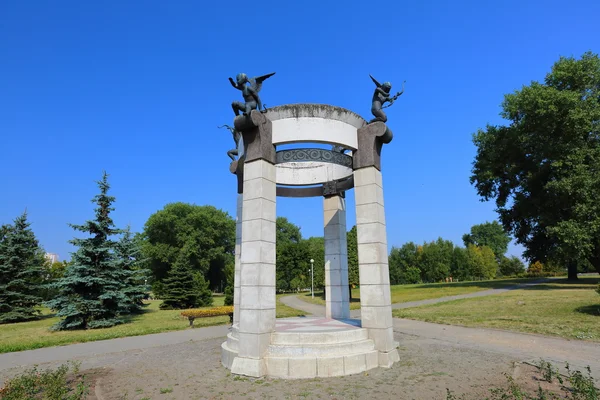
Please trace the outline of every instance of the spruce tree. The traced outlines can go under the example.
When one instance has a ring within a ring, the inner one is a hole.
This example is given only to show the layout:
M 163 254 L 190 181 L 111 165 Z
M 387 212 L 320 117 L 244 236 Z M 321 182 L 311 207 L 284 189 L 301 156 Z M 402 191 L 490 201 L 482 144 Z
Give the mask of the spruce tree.
M 144 283 L 148 280 L 149 271 L 140 267 L 140 261 L 141 251 L 139 243 L 134 240 L 129 227 L 127 227 L 124 232 L 122 237 L 116 244 L 116 255 L 119 265 L 120 273 L 124 275 L 122 283 L 122 291 L 126 298 L 125 302 L 122 306 L 122 313 L 138 313 L 142 311 L 143 301 L 146 297 L 147 293 L 147 289 Z
M 225 306 L 230 306 L 234 304 L 234 289 L 233 285 L 227 285 L 224 291 L 225 296 L 224 303 Z
M 36 318 L 39 312 L 34 308 L 41 304 L 42 300 L 40 296 L 44 262 L 44 254 L 38 243 L 27 219 L 26 212 L 14 220 L 14 225 L 3 225 L 0 229 L 0 323 L 7 323 L 24 321 Z
M 115 228 L 109 213 L 115 209 L 111 206 L 115 198 L 107 194 L 110 187 L 107 179 L 108 175 L 104 173 L 101 181 L 97 182 L 101 192 L 93 198 L 92 202 L 96 203 L 95 218 L 81 225 L 69 224 L 75 230 L 89 234 L 92 237 L 71 239 L 70 243 L 78 247 L 77 251 L 72 254 L 72 260 L 63 277 L 53 285 L 59 290 L 59 296 L 47 303 L 48 307 L 57 310 L 57 316 L 62 319 L 52 328 L 56 330 L 101 328 L 113 326 L 122 322 L 121 316 L 124 306 L 129 301 L 122 290 L 122 283 L 127 276 L 120 268 L 120 263 L 115 254 L 116 243 L 110 237 L 121 232 Z
M 202 274 L 193 271 L 188 264 L 177 261 L 163 282 L 164 286 L 164 295 L 163 302 L 160 306 L 161 309 L 184 309 L 212 305 L 212 294 L 209 288 L 209 283 L 204 280 Z

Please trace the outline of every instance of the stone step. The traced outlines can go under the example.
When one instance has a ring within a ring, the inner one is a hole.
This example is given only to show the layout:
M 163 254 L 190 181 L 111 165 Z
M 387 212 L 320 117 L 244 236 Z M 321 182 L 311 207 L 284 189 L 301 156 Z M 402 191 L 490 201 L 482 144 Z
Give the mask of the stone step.
M 364 328 L 336 331 L 310 332 L 273 332 L 271 335 L 271 345 L 293 345 L 316 344 L 334 344 L 354 342 L 368 339 L 368 330 Z
M 229 369 L 231 369 L 231 367 L 233 363 L 233 361 L 238 354 L 238 351 L 232 349 L 228 346 L 227 342 L 223 342 L 221 346 L 222 349 L 221 354 L 221 361 L 223 366 Z
M 238 350 L 239 352 L 239 339 L 236 337 L 235 337 L 233 332 L 229 332 L 227 335 L 227 344 L 228 348 L 237 352 Z
M 295 356 L 287 357 L 276 357 L 270 356 L 266 357 L 267 373 L 271 377 L 291 379 L 303 379 L 321 377 L 328 377 L 348 375 L 360 373 L 378 367 L 378 353 L 375 349 L 367 352 L 353 354 L 324 357 Z
M 334 356 L 352 354 L 363 353 L 374 350 L 374 341 L 369 339 L 351 342 L 316 344 L 308 344 L 292 345 L 288 344 L 284 345 L 269 345 L 267 352 L 268 356 L 279 357 L 279 356 L 298 357 L 306 356 L 307 357 L 316 356 L 320 357 L 325 356 Z

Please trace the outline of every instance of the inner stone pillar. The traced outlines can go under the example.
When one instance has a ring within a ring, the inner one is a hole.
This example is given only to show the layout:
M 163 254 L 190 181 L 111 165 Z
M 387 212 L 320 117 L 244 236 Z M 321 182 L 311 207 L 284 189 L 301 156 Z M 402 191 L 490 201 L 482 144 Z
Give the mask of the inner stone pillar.
M 238 193 L 237 197 L 236 218 L 236 231 L 235 254 L 234 286 L 234 311 L 233 324 L 239 326 L 240 291 L 240 287 L 241 255 L 242 233 L 243 193 Z
M 400 359 L 393 336 L 393 330 L 386 232 L 382 178 L 381 173 L 374 165 L 358 169 L 354 173 L 358 253 L 362 328 L 368 328 L 370 337 L 375 343 L 375 347 L 379 352 L 379 366 L 388 367 Z
M 345 200 L 341 195 L 324 196 L 324 232 L 325 254 L 325 283 L 326 305 L 326 317 L 335 319 L 350 318 L 348 283 L 348 269 L 347 252 L 346 229 L 346 209 Z

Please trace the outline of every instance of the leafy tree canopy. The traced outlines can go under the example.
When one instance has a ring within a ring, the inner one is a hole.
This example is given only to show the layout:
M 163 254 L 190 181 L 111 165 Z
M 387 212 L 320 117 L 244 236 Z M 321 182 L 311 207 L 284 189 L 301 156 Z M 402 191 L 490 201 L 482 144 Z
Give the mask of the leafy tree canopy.
M 151 215 L 145 224 L 142 236 L 143 242 L 142 250 L 148 266 L 157 281 L 161 281 L 165 279 L 177 260 L 181 257 L 187 262 L 192 271 L 200 272 L 205 278 L 211 282 L 214 288 L 220 288 L 221 282 L 226 280 L 225 273 L 225 266 L 233 262 L 235 247 L 235 221 L 229 214 L 212 206 L 201 206 L 179 202 L 167 204 L 163 209 Z
M 477 151 L 470 180 L 483 200 L 495 199 L 501 223 L 526 249 L 525 256 L 531 261 L 548 261 L 561 262 L 569 266 L 569 278 L 576 278 L 578 264 L 589 263 L 600 273 L 600 159 L 600 57 L 588 51 L 579 59 L 563 56 L 555 63 L 543 82 L 534 82 L 504 97 L 501 116 L 510 122 L 504 126 L 488 126 L 475 134 L 473 138 Z
M 302 237 L 300 230 L 300 227 L 290 222 L 287 218 L 283 217 L 277 217 L 276 222 L 276 243 L 286 244 L 291 242 L 292 243 L 298 243 L 301 241 Z
M 486 246 L 490 248 L 498 259 L 505 255 L 508 249 L 508 245 L 510 242 L 510 237 L 504 230 L 501 224 L 496 221 L 488 222 L 482 224 L 474 225 L 471 229 L 470 233 L 463 235 L 463 241 L 465 246 L 471 244 L 477 246 Z

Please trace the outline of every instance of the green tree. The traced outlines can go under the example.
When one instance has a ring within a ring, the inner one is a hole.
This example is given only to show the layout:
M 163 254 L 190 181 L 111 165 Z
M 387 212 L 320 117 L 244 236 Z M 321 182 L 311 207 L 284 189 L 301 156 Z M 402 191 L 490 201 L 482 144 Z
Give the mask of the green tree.
M 358 286 L 360 283 L 359 277 L 358 254 L 357 233 L 356 224 L 347 232 L 347 244 L 348 266 L 348 271 L 349 285 L 352 287 Z
M 225 273 L 226 285 L 224 291 L 225 297 L 224 301 L 224 305 L 234 305 L 234 286 L 235 266 L 234 262 L 225 265 Z
M 148 289 L 145 282 L 147 281 L 150 271 L 141 267 L 141 244 L 135 240 L 128 225 L 120 239 L 115 245 L 115 251 L 116 259 L 120 272 L 123 276 L 122 285 L 122 292 L 126 298 L 124 305 L 126 313 L 137 313 L 141 312 L 143 305 L 143 300 L 147 297 Z
M 515 276 L 520 274 L 525 273 L 525 266 L 523 262 L 519 258 L 515 256 L 509 257 L 502 257 L 500 261 L 499 266 L 498 272 L 503 276 Z
M 314 259 L 315 277 L 315 289 L 324 284 L 324 241 L 322 237 L 310 238 L 306 240 L 302 238 L 300 227 L 294 224 L 284 217 L 278 217 L 276 220 L 276 250 L 277 254 L 276 261 L 276 286 L 278 291 L 287 291 L 307 288 L 311 287 L 310 259 Z
M 397 284 L 413 284 L 421 282 L 421 271 L 418 267 L 418 260 L 417 245 L 411 241 L 398 248 L 392 247 L 389 257 L 390 283 L 394 285 Z
M 97 204 L 95 211 L 95 219 L 88 221 L 82 225 L 69 224 L 74 229 L 92 236 L 87 238 L 75 238 L 69 242 L 78 248 L 72 255 L 72 259 L 65 272 L 64 276 L 52 285 L 60 293 L 57 297 L 46 303 L 48 307 L 57 311 L 57 316 L 62 319 L 52 327 L 56 330 L 96 328 L 101 328 L 113 326 L 122 322 L 121 315 L 128 312 L 129 299 L 123 292 L 123 284 L 128 276 L 127 272 L 121 270 L 119 261 L 115 255 L 115 242 L 111 237 L 122 232 L 115 228 L 109 213 L 115 209 L 111 206 L 116 198 L 108 195 L 109 185 L 108 176 L 105 172 L 101 181 L 97 182 L 101 192 L 93 198 L 93 202 Z
M 541 276 L 544 271 L 544 265 L 540 261 L 536 261 L 531 264 L 530 264 L 528 268 L 527 273 L 532 276 Z
M 208 282 L 205 281 L 202 274 L 197 271 L 193 271 L 188 262 L 183 261 L 181 262 L 176 262 L 172 269 L 169 271 L 169 275 L 164 279 L 164 294 L 163 301 L 160 306 L 161 309 L 185 309 L 212 305 L 212 294 L 208 286 Z
M 454 246 L 452 242 L 438 238 L 437 240 L 423 245 L 420 251 L 418 251 L 418 258 L 417 267 L 420 268 L 422 280 L 426 282 L 435 282 L 442 281 L 449 277 L 452 260 Z
M 276 217 L 276 243 L 280 243 L 284 244 L 291 243 L 298 243 L 301 241 L 302 237 L 300 230 L 300 227 L 290 222 L 287 218 L 283 217 Z
M 233 262 L 235 249 L 235 221 L 229 214 L 212 206 L 201 206 L 179 202 L 167 204 L 163 209 L 151 215 L 145 224 L 142 236 L 143 245 L 142 250 L 147 266 L 152 272 L 154 279 L 153 290 L 159 297 L 163 295 L 161 283 L 167 276 L 185 248 L 185 257 L 192 271 L 200 272 L 206 280 L 212 282 L 213 289 L 220 290 L 221 282 L 225 281 L 225 266 Z
M 501 116 L 510 122 L 507 126 L 489 126 L 475 134 L 473 140 L 478 148 L 470 180 L 484 200 L 495 200 L 500 219 L 506 231 L 511 233 L 526 249 L 524 256 L 531 261 L 554 262 L 568 266 L 569 279 L 576 279 L 578 265 L 589 263 L 600 273 L 600 201 L 600 118 L 600 57 L 588 51 L 580 59 L 562 57 L 555 63 L 543 82 L 534 82 L 518 91 L 505 96 Z
M 477 246 L 469 244 L 466 251 L 467 257 L 467 262 L 469 266 L 469 270 L 474 278 L 486 280 L 492 279 L 496 276 L 498 265 L 493 252 L 488 246 Z
M 467 250 L 468 249 L 456 246 L 453 251 L 451 265 L 450 269 L 451 277 L 455 280 L 463 281 L 466 280 L 473 280 L 473 272 L 470 268 L 469 262 L 468 261 Z
M 285 291 L 301 289 L 310 287 L 310 266 L 311 253 L 309 243 L 301 240 L 299 243 L 289 242 L 278 245 L 276 276 L 276 285 L 278 291 Z
M 43 284 L 40 292 L 44 302 L 48 301 L 52 299 L 57 296 L 58 290 L 54 287 L 52 287 L 53 283 L 64 276 L 64 274 L 68 265 L 68 261 L 58 261 L 51 263 L 47 260 L 44 264 L 43 280 L 44 284 Z
M 465 246 L 471 244 L 477 246 L 488 246 L 494 253 L 498 260 L 505 255 L 508 249 L 508 245 L 510 242 L 510 237 L 504 230 L 501 224 L 496 221 L 491 222 L 487 222 L 473 226 L 469 234 L 465 234 L 462 238 Z
M 311 237 L 304 240 L 308 246 L 308 253 L 310 258 L 314 260 L 314 283 L 315 291 L 321 289 L 324 293 L 325 279 L 325 260 L 324 237 Z
M 229 285 L 225 287 L 224 295 L 225 293 L 224 305 L 226 306 L 230 306 L 234 304 L 234 287 L 233 285 Z
M 0 323 L 7 323 L 24 321 L 36 318 L 38 314 L 35 307 L 42 303 L 41 292 L 41 280 L 43 276 L 44 254 L 30 226 L 26 212 L 14 220 L 14 225 L 4 225 L 0 231 Z

